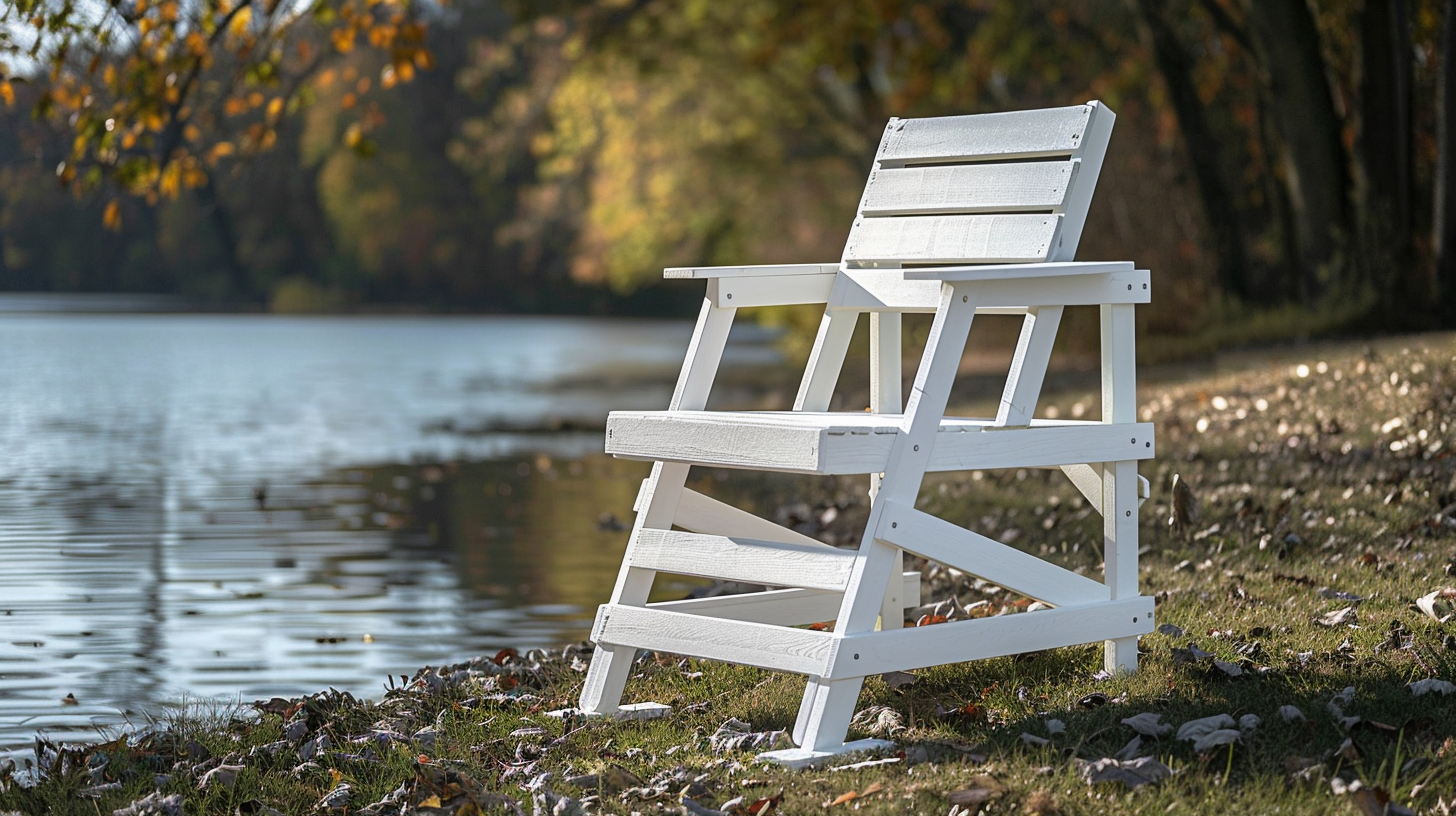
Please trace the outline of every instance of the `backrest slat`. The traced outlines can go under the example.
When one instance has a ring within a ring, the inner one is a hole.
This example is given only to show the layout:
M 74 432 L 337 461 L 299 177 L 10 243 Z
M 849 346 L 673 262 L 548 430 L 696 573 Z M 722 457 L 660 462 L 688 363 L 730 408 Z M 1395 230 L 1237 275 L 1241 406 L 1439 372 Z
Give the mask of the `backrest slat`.
M 841 261 L 846 269 L 894 269 L 912 265 L 952 265 L 1059 261 L 1073 258 L 1116 116 L 1096 101 L 1082 105 L 1051 109 L 920 119 L 892 119 L 886 128 Z
M 868 216 L 968 213 L 1023 212 L 1052 212 L 1060 210 L 1079 167 L 1078 161 L 1059 161 L 882 169 L 873 173 L 868 183 L 861 209 L 862 214 Z
M 998 214 L 994 215 L 958 215 L 861 218 L 854 224 L 844 257 L 845 262 L 861 268 L 894 268 L 906 263 L 921 264 L 958 264 L 971 259 L 977 263 L 1023 263 L 1044 261 L 1055 243 L 1061 215 Z
M 1079 151 L 1093 108 L 1090 104 L 1062 108 L 921 119 L 893 119 L 887 129 L 877 159 L 881 168 L 902 167 L 908 164 L 1017 159 L 1069 156 Z

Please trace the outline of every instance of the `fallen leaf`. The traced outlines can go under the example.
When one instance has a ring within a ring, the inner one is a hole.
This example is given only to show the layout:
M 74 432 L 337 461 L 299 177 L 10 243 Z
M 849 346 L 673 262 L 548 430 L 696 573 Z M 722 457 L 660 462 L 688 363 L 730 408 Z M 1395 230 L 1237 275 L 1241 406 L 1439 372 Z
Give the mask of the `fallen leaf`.
M 442 803 L 438 795 L 432 795 L 418 803 L 417 808 L 440 808 Z
M 1331 628 L 1354 623 L 1357 619 L 1355 608 L 1351 606 L 1329 612 L 1314 618 L 1314 623 L 1322 627 Z
M 1104 758 L 1093 761 L 1074 759 L 1073 763 L 1077 771 L 1088 784 L 1095 784 L 1109 782 L 1122 784 L 1133 789 L 1148 784 L 1155 784 L 1173 774 L 1172 769 L 1152 757 L 1142 757 L 1124 761 L 1111 758 Z
M 1195 752 L 1202 753 L 1223 745 L 1229 745 L 1239 741 L 1241 737 L 1241 731 L 1230 729 L 1220 729 L 1208 733 L 1194 740 L 1193 748 Z
M 1298 707 L 1291 705 L 1284 705 L 1277 710 L 1277 714 L 1287 723 L 1291 723 L 1297 720 L 1303 722 L 1306 718 L 1302 711 Z
M 1237 664 L 1216 659 L 1212 662 L 1215 667 L 1230 677 L 1239 677 L 1244 673 L 1243 669 Z
M 1237 723 L 1229 714 L 1219 714 L 1186 722 L 1177 730 L 1176 739 L 1195 741 L 1217 730 L 1236 728 Z
M 1152 712 L 1145 712 L 1134 716 L 1122 719 L 1121 723 L 1127 726 L 1139 734 L 1154 737 L 1160 737 L 1173 731 L 1173 725 L 1160 722 L 1162 715 Z
M 946 797 L 952 806 L 960 806 L 960 813 L 969 814 L 979 813 L 986 803 L 1004 793 L 1004 787 L 992 777 L 983 775 L 974 778 L 966 788 L 950 792 Z
M 198 785 L 199 789 L 207 789 L 213 786 L 218 786 L 229 791 L 233 790 L 236 784 L 237 778 L 245 766 L 240 765 L 225 765 L 220 765 L 205 773 L 200 780 Z
M 1161 634 L 1174 638 L 1181 638 L 1185 633 L 1183 629 L 1173 624 L 1166 623 L 1159 626 L 1157 631 Z
M 1261 723 L 1261 718 L 1254 714 L 1247 714 L 1240 717 L 1238 721 L 1238 726 L 1240 731 L 1246 733 L 1250 733 L 1256 729 Z
M 1059 719 L 1047 719 L 1044 724 L 1049 735 L 1054 735 L 1063 734 L 1066 730 L 1065 724 Z
M 1353 801 L 1362 814 L 1366 816 L 1415 816 L 1415 812 L 1409 808 L 1392 802 L 1389 793 L 1381 788 L 1367 788 L 1363 786 L 1350 792 Z
M 1448 695 L 1456 691 L 1456 686 L 1448 681 L 1432 678 L 1428 678 L 1410 683 L 1408 687 L 1414 696 L 1421 696 L 1428 693 L 1434 692 L 1444 695 Z
M 1432 592 L 1418 599 L 1415 603 L 1420 610 L 1433 619 L 1441 623 L 1447 623 L 1456 618 L 1456 588 L 1445 587 Z
M 851 790 L 841 794 L 831 801 L 823 803 L 824 808 L 832 807 L 872 795 L 879 792 L 883 789 L 883 785 L 879 782 L 873 782 L 862 792 Z
M 850 723 L 851 727 L 859 728 L 874 736 L 892 736 L 905 730 L 903 715 L 888 706 L 876 705 L 863 709 L 855 714 Z
M 912 685 L 917 682 L 918 678 L 915 674 L 901 671 L 893 671 L 885 673 L 881 676 L 883 681 L 888 685 L 890 689 L 895 690 Z
M 1021 740 L 1026 743 L 1032 745 L 1042 746 L 1050 744 L 1050 740 L 1024 731 L 1020 736 Z

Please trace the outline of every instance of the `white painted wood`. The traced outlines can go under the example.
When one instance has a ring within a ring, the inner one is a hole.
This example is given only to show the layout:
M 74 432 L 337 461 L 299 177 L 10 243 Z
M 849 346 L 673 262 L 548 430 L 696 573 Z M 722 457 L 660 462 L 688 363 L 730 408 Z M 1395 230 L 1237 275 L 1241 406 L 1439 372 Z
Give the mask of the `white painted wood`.
M 997 426 L 1029 425 L 1034 414 L 1063 310 L 1062 306 L 1039 307 L 1025 316 L 995 422 Z
M 839 269 L 839 263 L 826 263 L 822 264 L 782 264 L 706 267 L 682 267 L 664 269 L 664 279 L 695 279 L 757 277 L 763 276 L 774 277 L 806 275 L 834 275 Z
M 865 216 L 921 215 L 925 214 L 1019 212 L 1059 212 L 1080 163 L 1070 160 L 1056 162 L 1037 162 L 882 169 L 871 174 L 860 209 Z
M 856 219 L 843 257 L 847 264 L 864 267 L 918 263 L 939 264 L 1000 263 L 1030 263 L 1046 261 L 1055 242 L 1062 215 L 1010 214 L 987 215 L 946 215 Z
M 639 491 L 638 502 L 640 506 L 611 598 L 611 604 L 641 605 L 646 603 L 656 573 L 632 565 L 633 546 L 644 529 L 667 529 L 676 513 L 676 504 L 689 472 L 687 464 L 656 462 L 649 477 Z M 669 410 L 700 409 L 704 407 L 724 349 L 736 310 L 715 307 L 711 299 L 705 298 L 674 393 L 669 404 Z M 609 715 L 617 710 L 636 650 L 629 645 L 607 646 L 595 649 L 579 700 L 579 708 L 589 712 Z
M 1064 465 L 1059 467 L 1092 507 L 1102 510 L 1102 480 L 1099 467 L 1088 464 Z M 1139 507 L 1151 497 L 1151 487 L 1147 478 L 1137 474 L 1137 500 Z
M 892 632 L 865 632 L 847 635 L 836 643 L 831 681 L 944 664 L 996 657 L 1095 642 L 1108 637 L 1131 638 L 1154 631 L 1154 603 L 1151 597 L 1134 597 L 1085 606 L 1045 610 L 911 628 Z
M 1136 461 L 1102 459 L 1102 510 L 1104 518 L 1104 551 L 1105 579 L 1114 599 L 1135 596 L 1138 591 L 1138 538 Z M 1125 428 L 1136 419 L 1135 344 L 1135 308 L 1128 305 L 1104 305 L 1101 309 L 1102 387 L 1103 421 L 1111 427 Z M 1109 638 L 1105 645 L 1105 669 L 1110 672 L 1134 672 L 1137 668 L 1137 638 Z
M 712 498 L 696 491 L 684 488 L 680 496 L 673 524 L 693 532 L 799 544 L 840 551 L 813 538 Z
M 612 412 L 609 416 L 606 452 L 617 457 L 812 474 L 871 474 L 885 471 L 904 416 L 857 413 L 789 412 Z M 1156 453 L 1151 423 L 1116 425 L 1087 421 L 1033 419 L 1029 427 L 996 429 L 992 419 L 945 418 L 940 421 L 936 447 L 927 467 L 931 471 L 990 469 L 1006 467 L 1046 467 L 1097 461 L 1153 458 Z
M 892 751 L 897 747 L 895 743 L 880 739 L 861 739 L 823 750 L 815 750 L 800 748 L 783 749 L 760 753 L 755 757 L 759 761 L 778 765 L 794 770 L 818 767 L 830 761 L 850 754 L 865 753 L 878 753 Z
M 881 167 L 895 167 L 917 162 L 936 163 L 982 159 L 1040 158 L 1072 155 L 1080 149 L 1093 106 L 1089 104 L 1061 108 L 920 119 L 890 119 L 876 159 Z
M 1081 149 L 1077 155 L 1080 165 L 1078 175 L 1069 189 L 1065 204 L 1066 215 L 1059 238 L 1059 243 L 1049 256 L 1049 260 L 1069 261 L 1074 257 L 1085 222 L 1115 120 L 1115 115 L 1111 110 L 1097 102 L 1089 103 L 1090 110 Z
M 779 277 L 754 277 L 709 279 L 708 295 L 720 308 L 736 308 L 823 303 L 828 299 L 835 277 L 831 275 L 798 275 Z
M 646 608 L 727 619 L 790 626 L 830 621 L 834 619 L 842 600 L 842 592 L 807 589 L 778 589 L 759 592 L 705 598 L 649 603 Z M 905 610 L 921 605 L 921 573 L 914 571 L 902 572 L 902 581 L 896 582 Z
M 824 315 L 793 405 L 794 412 L 828 410 L 859 316 L 855 313 L 827 311 Z
M 670 269 L 666 277 L 708 281 L 704 310 L 668 412 L 614 412 L 608 422 L 608 453 L 654 461 L 612 603 L 601 608 L 593 636 L 601 643 L 583 691 L 583 709 L 615 710 L 634 649 L 651 648 L 803 673 L 809 676 L 795 728 L 795 761 L 839 753 L 865 674 L 1107 639 L 1107 666 L 1135 669 L 1137 635 L 1152 630 L 1152 601 L 1137 596 L 1137 461 L 1154 455 L 1152 427 L 1134 420 L 1133 305 L 1150 300 L 1149 274 L 1126 263 L 1071 263 L 1115 119 L 1096 102 L 1072 108 L 926 120 L 891 120 L 841 263 Z M 1106 582 L 1098 583 L 912 509 L 924 473 L 931 470 L 1060 466 L 1105 515 Z M 811 473 L 870 473 L 871 513 L 857 551 L 840 551 L 684 488 L 692 463 Z M 734 308 L 811 302 L 828 304 L 813 355 L 791 412 L 702 412 Z M 1088 303 L 1103 307 L 1105 416 L 1099 423 L 1032 418 L 1063 307 Z M 1059 606 L 1053 610 L 907 630 L 893 628 L 919 587 L 900 567 L 906 549 Z M 945 418 L 944 409 L 972 319 L 979 312 L 1024 315 L 1023 332 L 995 419 Z M 810 587 L 644 606 L 653 574 L 666 570 Z M 871 413 L 826 413 L 859 311 L 871 312 Z M 898 340 L 903 312 L 935 312 L 935 321 L 902 413 Z M 822 617 L 835 616 L 834 633 L 783 628 Z
M 874 536 L 888 503 L 913 504 L 923 479 L 976 308 L 977 284 L 943 285 L 941 302 L 931 326 L 903 416 L 903 432 L 896 436 L 861 541 L 854 568 L 836 622 L 835 633 L 842 636 L 873 631 L 899 549 L 881 542 Z M 810 679 L 795 730 L 800 747 L 815 750 L 831 750 L 843 742 L 862 683 L 862 675 L 835 679 L 835 656 L 829 659 L 828 671 Z M 881 634 L 898 637 L 914 630 L 892 629 Z
M 844 591 L 855 556 L 852 551 L 830 548 L 818 543 L 808 545 L 664 530 L 643 530 L 630 555 L 632 565 L 657 571 L 758 584 Z
M 902 319 L 900 313 L 886 312 L 873 312 L 870 316 L 870 412 L 878 414 L 899 414 L 902 410 Z M 900 583 L 891 579 L 881 604 L 880 617 L 880 629 L 885 630 L 903 627 L 905 606 Z M 883 474 L 870 474 L 869 495 L 872 501 L 877 496 Z M 903 553 L 896 553 L 889 569 L 892 576 L 903 572 Z
M 671 714 L 673 710 L 671 706 L 653 702 L 620 705 L 610 717 L 618 721 L 642 721 L 662 718 Z M 605 716 L 594 712 L 590 712 L 577 708 L 565 708 L 545 712 L 546 716 L 558 719 L 581 717 L 595 718 Z
M 949 280 L 985 279 L 978 314 L 997 313 L 1025 313 L 1026 307 L 1150 302 L 1149 273 L 1145 270 L 1132 270 L 1130 264 L 1090 263 L 1069 268 L 1061 265 L 986 265 L 971 267 L 941 267 L 900 270 L 847 270 L 838 277 L 828 308 L 855 311 L 892 311 L 933 314 L 939 301 L 940 278 L 930 275 L 927 270 L 934 269 Z M 1012 276 L 996 278 L 1002 269 L 1014 272 Z
M 1134 263 L 1128 262 L 1087 261 L 1083 262 L 1056 261 L 1044 262 L 957 265 L 906 269 L 902 273 L 907 280 L 933 280 L 950 282 L 980 280 L 1015 280 L 1031 278 L 1064 277 L 1075 275 L 1093 275 L 1134 271 Z M 1043 287 L 1056 287 L 1059 283 L 1046 282 L 1038 284 Z
M 832 633 L 720 619 L 640 607 L 608 604 L 600 607 L 592 632 L 592 640 L 600 644 L 627 645 L 643 649 L 719 660 L 802 674 L 817 674 L 822 672 L 836 640 Z
M 899 503 L 889 502 L 880 520 L 876 537 L 897 547 L 986 580 L 1022 595 L 1057 606 L 1077 606 L 1110 600 L 1107 586 L 1042 560 L 1032 555 Z

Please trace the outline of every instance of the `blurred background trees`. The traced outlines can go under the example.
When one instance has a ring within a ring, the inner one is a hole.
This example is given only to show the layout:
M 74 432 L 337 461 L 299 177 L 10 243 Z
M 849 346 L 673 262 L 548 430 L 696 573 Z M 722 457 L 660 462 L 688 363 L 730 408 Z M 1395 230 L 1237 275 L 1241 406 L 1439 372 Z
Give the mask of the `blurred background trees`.
M 110 27 L 98 27 L 95 8 L 25 0 L 9 13 L 0 148 L 0 289 L 180 292 L 209 303 L 300 310 L 398 307 L 443 310 L 676 313 L 698 295 L 655 285 L 664 265 L 837 259 L 885 118 L 1063 105 L 1101 98 L 1121 117 L 1080 257 L 1132 259 L 1154 270 L 1159 290 L 1144 327 L 1175 351 L 1339 329 L 1401 330 L 1456 325 L 1456 111 L 1449 100 L 1456 21 L 1449 0 L 843 0 L 832 2 L 668 0 L 453 0 L 447 6 L 386 0 L 320 0 L 312 7 L 266 2 L 115 0 Z M 38 52 L 21 19 L 50 23 L 69 9 Z

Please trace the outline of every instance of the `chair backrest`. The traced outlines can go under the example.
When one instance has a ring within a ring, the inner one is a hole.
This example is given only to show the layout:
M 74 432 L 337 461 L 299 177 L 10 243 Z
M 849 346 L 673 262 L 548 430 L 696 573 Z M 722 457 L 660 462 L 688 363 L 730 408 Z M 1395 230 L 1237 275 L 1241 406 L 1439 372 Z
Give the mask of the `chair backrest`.
M 1063 108 L 919 119 L 890 119 L 842 258 L 845 268 L 892 269 L 909 266 L 1064 261 L 1073 259 L 1116 115 L 1097 101 Z

